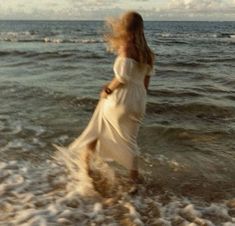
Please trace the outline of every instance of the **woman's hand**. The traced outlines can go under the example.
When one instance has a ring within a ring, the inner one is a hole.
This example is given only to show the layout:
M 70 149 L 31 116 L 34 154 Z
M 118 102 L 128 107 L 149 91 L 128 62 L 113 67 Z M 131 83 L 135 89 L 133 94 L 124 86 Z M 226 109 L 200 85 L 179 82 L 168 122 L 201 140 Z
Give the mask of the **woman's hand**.
M 107 98 L 107 96 L 111 94 L 115 89 L 120 88 L 118 87 L 122 85 L 121 81 L 120 83 L 118 79 L 117 81 L 117 78 L 113 78 L 111 82 L 109 82 L 104 85 L 102 90 L 100 94 L 100 98 Z M 105 93 L 105 88 L 107 88 L 111 91 L 107 92 L 107 90 Z
M 107 98 L 108 95 L 103 89 L 100 94 L 100 98 Z
M 105 98 L 109 95 L 105 92 L 105 87 L 107 87 L 110 83 L 109 82 L 107 83 L 103 86 L 101 91 L 100 94 L 100 98 Z

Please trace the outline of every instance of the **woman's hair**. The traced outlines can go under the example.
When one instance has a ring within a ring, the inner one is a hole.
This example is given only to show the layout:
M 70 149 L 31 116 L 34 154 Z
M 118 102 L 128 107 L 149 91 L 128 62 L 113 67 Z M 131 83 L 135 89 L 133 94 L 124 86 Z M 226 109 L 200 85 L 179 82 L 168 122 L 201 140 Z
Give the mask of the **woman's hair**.
M 104 37 L 108 45 L 108 50 L 117 54 L 122 50 L 125 52 L 131 52 L 135 59 L 140 63 L 148 63 L 152 68 L 154 59 L 154 54 L 149 47 L 145 38 L 144 31 L 144 26 L 142 16 L 138 13 L 133 11 L 129 11 L 120 17 L 116 19 L 111 18 L 106 21 L 106 24 L 109 29 L 109 31 Z

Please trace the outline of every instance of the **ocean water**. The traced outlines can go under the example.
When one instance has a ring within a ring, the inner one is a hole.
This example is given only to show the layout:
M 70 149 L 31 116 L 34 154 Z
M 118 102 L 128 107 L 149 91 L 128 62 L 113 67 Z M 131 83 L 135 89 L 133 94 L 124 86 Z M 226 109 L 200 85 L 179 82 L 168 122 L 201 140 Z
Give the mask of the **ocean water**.
M 149 90 L 146 116 L 141 128 L 138 141 L 142 155 L 141 167 L 144 174 L 146 171 L 149 178 L 149 185 L 154 191 L 171 192 L 175 195 L 187 197 L 200 197 L 206 201 L 230 199 L 235 195 L 235 54 L 235 22 L 145 22 L 145 29 L 146 37 L 150 46 L 156 54 L 155 73 L 151 80 Z M 44 169 L 44 174 L 48 173 L 48 169 L 42 167 L 44 163 L 47 168 L 51 165 L 50 160 L 55 151 L 52 143 L 67 145 L 78 136 L 85 127 L 97 103 L 101 87 L 113 77 L 113 63 L 115 56 L 107 52 L 103 41 L 104 25 L 103 21 L 0 21 L 0 158 L 2 162 L 1 169 L 10 169 L 15 175 L 17 167 L 21 169 L 27 165 L 27 169 L 11 180 L 16 181 L 29 177 L 27 170 L 39 166 Z M 39 174 L 32 172 L 34 178 Z M 48 194 L 48 200 L 52 199 Z

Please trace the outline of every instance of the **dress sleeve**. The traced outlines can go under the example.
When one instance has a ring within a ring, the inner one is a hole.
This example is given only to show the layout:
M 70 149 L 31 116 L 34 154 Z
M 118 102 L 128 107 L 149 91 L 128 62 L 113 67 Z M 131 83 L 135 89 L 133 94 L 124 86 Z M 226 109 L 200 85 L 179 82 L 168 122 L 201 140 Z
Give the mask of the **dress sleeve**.
M 123 57 L 124 58 L 120 57 L 116 58 L 113 69 L 114 71 L 115 76 L 121 83 L 125 83 L 129 81 L 133 65 L 132 62 L 127 59 Z

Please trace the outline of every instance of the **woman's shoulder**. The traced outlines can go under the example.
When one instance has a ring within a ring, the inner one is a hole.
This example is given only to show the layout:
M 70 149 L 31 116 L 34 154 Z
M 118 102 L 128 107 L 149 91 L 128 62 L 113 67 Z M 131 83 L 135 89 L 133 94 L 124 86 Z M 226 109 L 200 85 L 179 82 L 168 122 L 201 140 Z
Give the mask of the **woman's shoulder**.
M 117 55 L 114 62 L 114 67 L 119 66 L 132 67 L 136 64 L 138 64 L 138 63 L 135 59 L 128 57 L 125 55 Z
M 132 67 L 137 66 L 138 69 L 139 67 L 143 69 L 143 67 L 148 67 L 146 68 L 150 69 L 152 68 L 150 64 L 146 62 L 147 63 L 141 63 L 136 59 L 132 56 L 130 55 L 121 54 L 117 55 L 117 56 L 115 60 L 114 65 L 114 66 L 122 64 L 123 65 L 127 65 Z
M 124 45 L 120 47 L 118 52 L 117 56 L 122 58 L 131 59 L 139 63 L 141 62 L 140 57 L 138 52 L 133 44 L 129 44 L 131 45 Z M 152 56 L 150 60 L 150 56 L 148 60 L 148 57 L 145 62 L 142 62 L 142 64 L 151 65 L 153 64 L 153 58 Z

